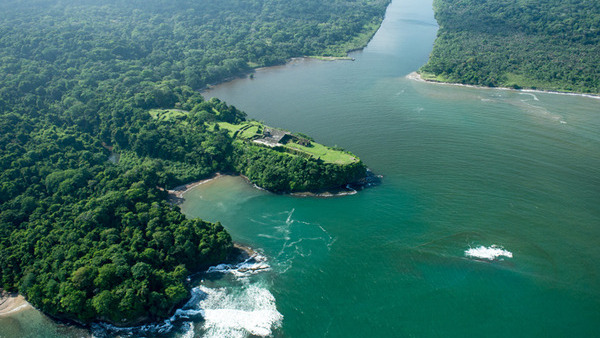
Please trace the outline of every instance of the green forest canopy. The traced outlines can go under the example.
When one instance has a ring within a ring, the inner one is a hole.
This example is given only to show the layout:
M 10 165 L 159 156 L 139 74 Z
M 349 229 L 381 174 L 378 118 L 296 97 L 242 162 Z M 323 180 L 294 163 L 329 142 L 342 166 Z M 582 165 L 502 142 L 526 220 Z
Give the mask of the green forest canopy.
M 364 175 L 364 166 L 360 161 L 346 167 L 297 156 L 290 161 L 289 154 L 258 146 L 241 146 L 224 130 L 208 127 L 216 122 L 238 123 L 245 120 L 245 113 L 218 100 L 205 101 L 197 90 L 260 66 L 277 64 L 297 55 L 342 55 L 349 49 L 364 46 L 381 21 L 388 1 L 328 0 L 293 1 L 289 0 L 159 0 L 105 1 L 15 0 L 0 2 L 0 288 L 22 293 L 33 305 L 54 316 L 84 323 L 99 319 L 125 326 L 166 317 L 190 294 L 185 278 L 192 272 L 223 260 L 232 246 L 230 237 L 220 224 L 185 219 L 177 207 L 165 202 L 167 188 L 206 177 L 217 171 L 239 172 L 260 186 L 276 191 L 312 190 L 338 185 Z M 190 111 L 184 116 L 156 120 L 149 111 L 160 108 Z M 117 164 L 114 160 L 114 153 L 121 154 Z
M 478 85 L 541 89 L 600 94 L 600 2 L 581 0 L 434 0 L 435 15 L 440 27 L 429 61 L 420 71 L 427 78 L 442 81 Z

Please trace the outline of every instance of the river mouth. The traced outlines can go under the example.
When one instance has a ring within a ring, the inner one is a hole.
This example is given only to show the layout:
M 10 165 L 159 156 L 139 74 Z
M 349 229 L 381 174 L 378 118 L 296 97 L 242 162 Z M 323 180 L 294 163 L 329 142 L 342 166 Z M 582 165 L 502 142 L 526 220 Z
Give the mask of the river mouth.
M 435 85 L 404 78 L 425 63 L 437 31 L 430 4 L 414 0 L 395 0 L 390 6 L 383 26 L 365 50 L 351 54 L 355 61 L 298 60 L 280 67 L 258 70 L 253 79 L 240 79 L 211 88 L 205 96 L 216 96 L 267 124 L 312 135 L 317 142 L 350 150 L 385 180 L 380 186 L 341 198 L 300 198 L 257 190 L 240 178 L 222 177 L 187 192 L 181 208 L 186 215 L 222 223 L 236 241 L 247 244 L 265 256 L 270 269 L 254 274 L 243 283 L 231 272 L 220 278 L 204 278 L 206 298 L 231 305 L 223 313 L 215 306 L 213 319 L 224 313 L 242 323 L 253 323 L 237 330 L 243 335 L 261 334 L 268 325 L 272 336 L 299 337 L 353 337 L 376 336 L 462 337 L 482 333 L 494 336 L 600 336 L 600 270 L 596 263 L 600 258 L 596 239 L 600 237 L 600 152 L 598 100 L 584 97 Z M 193 318 L 188 328 L 171 334 L 180 337 L 192 332 L 203 336 L 210 329 L 201 318 Z M 33 325 L 24 320 L 7 324 L 0 317 L 0 328 Z M 36 324 L 54 333 L 55 323 Z M 84 336 L 63 330 L 59 336 Z M 241 305 L 263 304 L 250 309 Z
M 600 234 L 595 224 L 600 224 L 600 183 L 596 168 L 600 166 L 600 137 L 591 131 L 600 128 L 597 99 L 587 97 L 507 90 L 449 86 L 419 82 L 405 77 L 425 64 L 437 30 L 430 3 L 393 1 L 382 26 L 367 48 L 351 54 L 355 62 L 325 62 L 317 60 L 296 60 L 284 66 L 257 71 L 253 79 L 240 79 L 213 88 L 205 93 L 228 102 L 271 125 L 307 133 L 323 144 L 340 146 L 355 153 L 373 171 L 384 176 L 383 184 L 340 199 L 294 198 L 290 196 L 258 196 L 224 186 L 216 191 L 234 196 L 200 206 L 194 214 L 221 219 L 233 235 L 264 249 L 273 260 L 275 277 L 272 291 L 284 319 L 280 330 L 288 336 L 437 336 L 462 337 L 479 331 L 499 335 L 565 335 L 598 333 L 596 319 L 600 317 L 600 271 L 589 263 L 600 259 L 600 253 L 590 239 Z

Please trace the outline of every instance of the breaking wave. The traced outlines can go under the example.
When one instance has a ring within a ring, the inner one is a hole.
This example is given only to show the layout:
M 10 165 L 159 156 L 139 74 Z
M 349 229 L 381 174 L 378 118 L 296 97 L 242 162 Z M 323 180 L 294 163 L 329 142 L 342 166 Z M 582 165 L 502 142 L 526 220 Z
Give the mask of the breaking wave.
M 204 321 L 201 331 L 204 337 L 245 337 L 249 335 L 258 336 L 268 336 L 272 334 L 272 329 L 280 327 L 283 316 L 277 310 L 274 296 L 266 289 L 254 284 L 250 284 L 240 289 L 222 288 L 215 289 L 201 286 L 193 290 L 204 295 L 198 305 L 202 309 Z
M 230 273 L 238 277 L 246 277 L 250 275 L 258 273 L 262 271 L 266 271 L 270 270 L 270 266 L 267 262 L 267 258 L 259 253 L 254 253 L 254 254 L 242 262 L 235 264 L 220 264 L 216 266 L 209 267 L 206 273 Z
M 254 254 L 238 264 L 222 264 L 211 267 L 206 271 L 207 276 L 217 274 L 227 275 L 229 282 L 204 285 L 204 281 L 192 289 L 190 300 L 181 308 L 176 310 L 173 316 L 163 322 L 133 327 L 118 327 L 105 323 L 93 323 L 91 329 L 92 335 L 99 338 L 116 336 L 123 337 L 154 336 L 173 335 L 185 337 L 233 337 L 268 336 L 272 334 L 272 330 L 280 327 L 284 316 L 277 310 L 274 297 L 268 289 L 259 282 L 248 278 L 264 271 L 271 270 L 266 257 L 258 253 Z
M 497 246 L 493 245 L 489 247 L 481 246 L 474 248 L 470 248 L 465 251 L 465 256 L 475 258 L 491 260 L 494 260 L 500 257 L 512 258 L 513 256 L 512 252 L 506 250 L 502 247 Z

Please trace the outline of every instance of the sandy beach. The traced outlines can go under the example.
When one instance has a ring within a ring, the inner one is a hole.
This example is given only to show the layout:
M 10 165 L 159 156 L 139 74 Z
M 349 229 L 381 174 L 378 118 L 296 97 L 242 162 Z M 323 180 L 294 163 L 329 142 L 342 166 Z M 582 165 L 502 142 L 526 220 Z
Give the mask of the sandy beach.
M 193 182 L 183 185 L 179 186 L 167 191 L 169 195 L 168 201 L 174 204 L 179 204 L 183 202 L 183 195 L 187 192 L 195 187 L 215 179 L 223 175 L 220 173 L 216 173 L 211 177 L 207 179 L 202 180 Z
M 17 294 L 13 294 L 4 292 L 0 292 L 0 316 L 12 314 L 32 307 L 24 298 L 23 296 Z
M 445 82 L 430 80 L 423 79 L 420 74 L 416 72 L 413 72 L 405 76 L 408 79 L 418 81 L 446 85 L 459 86 L 466 87 L 482 89 L 510 90 L 511 91 L 531 93 L 544 93 L 564 95 L 586 97 L 596 99 L 600 99 L 600 96 L 591 94 L 577 93 L 563 92 L 546 90 L 530 89 L 517 89 L 505 87 L 489 87 L 476 85 L 460 84 L 462 83 Z

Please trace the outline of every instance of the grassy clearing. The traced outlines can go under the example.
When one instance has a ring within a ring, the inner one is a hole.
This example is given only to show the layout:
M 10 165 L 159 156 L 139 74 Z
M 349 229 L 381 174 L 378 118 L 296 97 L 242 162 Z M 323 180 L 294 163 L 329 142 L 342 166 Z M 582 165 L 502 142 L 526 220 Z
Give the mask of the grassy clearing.
M 238 133 L 238 137 L 245 139 L 249 139 L 258 134 L 260 126 L 258 125 L 250 125 L 252 126 L 244 130 L 239 134 Z
M 419 74 L 423 80 L 429 81 L 444 82 L 454 82 L 449 79 L 444 77 L 441 75 L 434 75 L 436 74 L 421 71 Z
M 315 159 L 319 159 L 325 162 L 343 165 L 354 163 L 358 161 L 358 158 L 351 154 L 340 150 L 333 149 L 317 143 L 311 142 L 310 146 L 304 146 L 293 142 L 289 142 L 281 146 L 294 151 L 299 151 L 306 154 Z M 258 122 L 253 121 L 249 122 L 246 122 L 236 125 L 224 122 L 218 122 L 219 128 L 228 131 L 230 136 L 235 137 L 239 140 L 250 140 L 256 137 L 261 137 L 265 127 L 270 128 Z M 289 154 L 292 156 L 297 156 L 295 155 Z
M 177 109 L 151 109 L 150 111 L 149 109 L 149 114 L 155 119 L 159 120 L 160 121 L 167 121 L 176 120 L 180 118 L 180 117 L 184 117 L 187 116 L 188 112 L 186 111 L 181 110 Z
M 229 132 L 229 136 L 233 137 L 233 136 L 237 130 L 241 128 L 243 125 L 244 124 L 235 125 L 225 122 L 219 122 L 215 124 L 218 125 L 220 129 L 224 129 L 228 131 Z
M 357 158 L 351 154 L 339 150 L 335 150 L 314 142 L 310 142 L 312 146 L 308 147 L 304 146 L 294 143 L 289 143 L 284 146 L 291 149 L 298 150 L 311 155 L 313 158 L 322 160 L 325 162 L 339 164 L 344 165 L 353 163 L 357 162 Z
M 296 156 L 293 152 L 299 151 L 308 155 L 312 158 L 321 160 L 325 162 L 343 165 L 355 163 L 359 161 L 357 157 L 349 153 L 339 150 L 330 148 L 315 142 L 310 142 L 310 146 L 304 146 L 290 141 L 280 146 L 292 150 L 291 156 Z M 262 133 L 264 129 L 269 127 L 255 121 L 249 121 L 238 124 L 233 124 L 225 122 L 219 122 L 209 125 L 214 128 L 218 125 L 219 129 L 228 131 L 229 136 L 241 141 L 248 141 L 263 137 Z M 183 116 L 187 115 L 187 112 L 175 109 L 154 109 L 149 111 L 150 115 L 155 119 L 162 121 L 169 121 L 176 120 Z
M 258 134 L 259 130 L 264 125 L 254 121 L 249 122 L 245 122 L 240 124 L 235 125 L 230 123 L 224 122 L 218 122 L 219 128 L 224 129 L 228 131 L 230 136 L 233 137 L 234 135 L 238 138 L 243 139 L 249 139 Z

